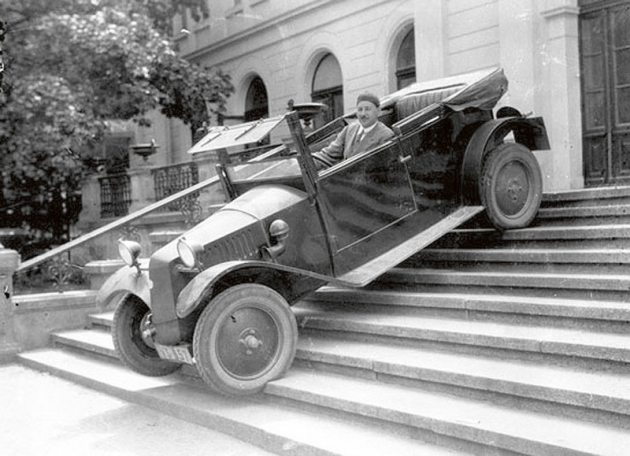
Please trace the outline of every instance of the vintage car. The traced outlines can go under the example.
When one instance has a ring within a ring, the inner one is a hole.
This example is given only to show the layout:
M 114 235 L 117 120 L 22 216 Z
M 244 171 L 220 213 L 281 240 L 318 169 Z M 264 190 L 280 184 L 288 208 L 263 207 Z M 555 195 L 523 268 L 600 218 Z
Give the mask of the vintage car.
M 123 362 L 138 373 L 157 376 L 172 373 L 184 363 L 195 365 L 202 379 L 215 390 L 228 395 L 253 394 L 286 372 L 295 357 L 298 331 L 291 305 L 325 284 L 361 288 L 462 223 L 485 211 L 488 220 L 499 230 L 525 227 L 535 218 L 542 196 L 542 174 L 532 150 L 550 149 L 543 119 L 523 116 L 516 109 L 507 107 L 492 111 L 509 85 L 502 69 L 493 69 L 427 83 L 417 83 L 383 98 L 381 120 L 392 127 L 396 138 L 367 152 L 317 172 L 312 153 L 333 137 L 353 117 L 341 118 L 305 136 L 298 111 L 233 127 L 214 127 L 191 149 L 191 153 L 253 143 L 272 136 L 271 131 L 284 124 L 291 139 L 256 159 L 242 163 L 218 165 L 218 173 L 229 201 L 225 206 L 150 256 L 147 267 L 139 266 L 140 246 L 132 241 L 120 241 L 120 254 L 128 265 L 114 274 L 99 291 L 99 300 L 105 305 L 118 296 L 113 329 L 114 344 Z

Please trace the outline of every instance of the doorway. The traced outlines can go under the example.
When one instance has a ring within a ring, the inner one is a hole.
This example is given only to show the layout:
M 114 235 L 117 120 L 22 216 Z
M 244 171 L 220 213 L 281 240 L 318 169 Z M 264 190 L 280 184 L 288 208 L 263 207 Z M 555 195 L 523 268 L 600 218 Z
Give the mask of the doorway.
M 617 0 L 580 0 L 580 50 L 582 81 L 583 152 L 585 185 L 590 187 L 603 185 L 630 184 L 630 2 Z

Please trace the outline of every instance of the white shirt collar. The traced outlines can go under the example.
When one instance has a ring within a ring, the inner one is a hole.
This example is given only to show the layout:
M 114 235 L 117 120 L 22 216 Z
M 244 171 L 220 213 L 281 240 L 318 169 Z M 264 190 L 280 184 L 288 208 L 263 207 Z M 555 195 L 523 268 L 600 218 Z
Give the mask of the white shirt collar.
M 367 128 L 365 128 L 361 127 L 361 131 L 366 134 L 373 130 L 376 126 L 376 123 L 374 123 L 374 124 Z

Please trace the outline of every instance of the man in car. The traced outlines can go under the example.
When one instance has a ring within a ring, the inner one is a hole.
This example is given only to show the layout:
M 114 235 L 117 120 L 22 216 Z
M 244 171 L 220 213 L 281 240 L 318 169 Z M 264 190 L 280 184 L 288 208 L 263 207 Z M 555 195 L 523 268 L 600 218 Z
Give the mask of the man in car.
M 374 148 L 394 137 L 393 131 L 377 119 L 380 113 L 380 101 L 373 93 L 361 93 L 357 99 L 357 115 L 358 123 L 353 123 L 346 126 L 331 143 L 320 151 L 313 154 L 317 169 L 323 169 L 332 166 L 340 161 Z

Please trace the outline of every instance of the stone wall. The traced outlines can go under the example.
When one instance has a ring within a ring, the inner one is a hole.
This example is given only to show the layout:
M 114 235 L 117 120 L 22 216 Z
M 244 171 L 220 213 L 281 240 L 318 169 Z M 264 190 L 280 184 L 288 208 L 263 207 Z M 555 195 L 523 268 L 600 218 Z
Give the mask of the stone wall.
M 221 0 L 211 11 L 211 17 L 199 23 L 189 20 L 185 28 L 190 32 L 177 37 L 183 56 L 208 66 L 220 66 L 231 76 L 237 92 L 229 99 L 227 114 L 236 116 L 244 113 L 248 87 L 254 77 L 260 76 L 267 88 L 270 116 L 284 112 L 289 98 L 299 102 L 311 102 L 312 78 L 319 61 L 326 53 L 332 53 L 340 64 L 343 80 L 344 106 L 347 111 L 353 109 L 357 93 L 368 89 L 382 96 L 394 90 L 395 53 L 402 37 L 413 25 L 416 41 L 416 76 L 418 81 L 426 81 L 494 66 L 503 66 L 510 81 L 510 89 L 498 106 L 511 105 L 526 113 L 544 116 L 553 151 L 535 153 L 543 170 L 545 191 L 583 188 L 578 33 L 578 0 L 526 0 L 520 1 L 478 0 L 367 0 L 363 2 L 345 2 L 302 0 L 296 2 L 243 0 L 238 6 L 227 0 Z
M 22 295 L 13 295 L 12 277 L 14 272 L 20 265 L 20 255 L 12 250 L 5 249 L 0 246 L 0 363 L 12 362 L 18 352 L 49 346 L 51 333 L 64 330 L 84 328 L 87 323 L 87 316 L 100 311 L 96 304 L 96 294 L 105 277 L 121 266 L 121 262 L 114 262 L 108 267 L 95 265 L 87 269 L 92 276 L 92 289 Z

